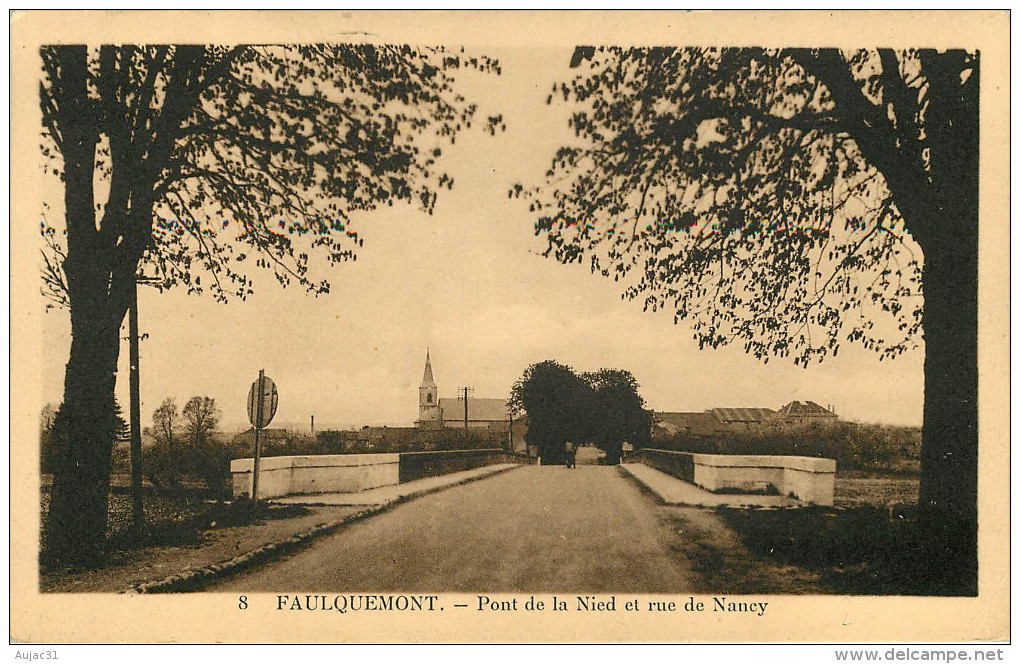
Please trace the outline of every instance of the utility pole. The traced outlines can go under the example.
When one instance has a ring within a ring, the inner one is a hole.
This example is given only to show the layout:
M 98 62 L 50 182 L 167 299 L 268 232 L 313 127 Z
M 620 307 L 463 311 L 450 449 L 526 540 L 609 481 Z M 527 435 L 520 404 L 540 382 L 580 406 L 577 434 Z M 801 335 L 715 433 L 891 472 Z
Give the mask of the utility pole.
M 315 434 L 314 415 L 310 415 L 310 422 L 311 436 L 314 441 L 315 438 Z
M 136 274 L 132 286 L 128 311 L 129 371 L 129 417 L 132 513 L 133 526 L 140 529 L 144 527 L 142 455 L 140 413 L 140 366 L 137 287 L 139 283 L 151 283 L 159 281 Z
M 133 524 L 134 528 L 141 530 L 145 526 L 142 489 L 142 460 L 140 414 L 139 338 L 138 321 L 137 276 L 132 282 L 131 297 L 129 312 L 129 357 L 130 364 L 129 373 L 130 405 L 129 409 L 130 429 L 131 492 Z
M 257 384 L 257 399 L 255 411 L 254 438 L 253 473 L 251 497 L 253 506 L 257 507 L 258 503 L 258 480 L 260 461 L 260 432 L 262 427 L 263 415 L 265 387 L 265 374 L 264 370 L 260 369 Z
M 465 386 L 457 389 L 463 392 L 464 406 L 464 427 L 466 431 L 469 428 L 468 407 L 468 392 L 474 392 L 474 388 Z

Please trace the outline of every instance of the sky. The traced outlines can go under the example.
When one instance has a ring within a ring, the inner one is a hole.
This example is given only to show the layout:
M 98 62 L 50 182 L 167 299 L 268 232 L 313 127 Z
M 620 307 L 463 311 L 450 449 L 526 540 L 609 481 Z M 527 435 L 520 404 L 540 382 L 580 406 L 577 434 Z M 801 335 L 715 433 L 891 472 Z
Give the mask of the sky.
M 736 346 L 701 351 L 686 324 L 673 325 L 672 315 L 642 312 L 641 303 L 621 300 L 619 286 L 579 265 L 564 266 L 540 255 L 545 242 L 534 234 L 526 202 L 508 199 L 507 192 L 514 182 L 538 183 L 558 146 L 572 141 L 565 105 L 545 105 L 553 81 L 571 77 L 570 49 L 490 50 L 503 64 L 502 76 L 464 74 L 459 89 L 479 105 L 479 117 L 502 112 L 508 129 L 492 138 L 479 129 L 458 134 L 456 145 L 443 147 L 442 167 L 455 178 L 454 190 L 442 192 L 432 217 L 412 207 L 393 207 L 354 218 L 364 242 L 357 259 L 328 269 L 331 293 L 316 297 L 294 288 L 282 289 L 268 272 L 254 271 L 256 294 L 246 302 L 216 303 L 209 297 L 141 289 L 139 297 L 140 329 L 149 336 L 141 342 L 141 412 L 145 427 L 162 399 L 173 396 L 181 407 L 192 395 L 212 396 L 222 410 L 224 430 L 246 427 L 246 395 L 260 368 L 275 381 L 281 398 L 273 426 L 306 429 L 313 414 L 317 430 L 364 425 L 411 426 L 417 417 L 418 389 L 428 348 L 441 397 L 454 397 L 458 387 L 472 386 L 477 397 L 504 397 L 529 364 L 551 358 L 583 371 L 605 367 L 628 369 L 634 374 L 649 408 L 671 411 L 699 411 L 714 407 L 779 407 L 795 398 L 832 406 L 846 420 L 920 426 L 923 401 L 923 346 L 890 362 L 855 345 L 844 345 L 838 356 L 803 369 L 782 358 L 763 363 Z M 42 311 L 45 301 L 40 298 L 43 403 L 59 403 L 70 338 L 67 311 Z M 118 398 L 127 405 L 127 347 L 123 343 Z

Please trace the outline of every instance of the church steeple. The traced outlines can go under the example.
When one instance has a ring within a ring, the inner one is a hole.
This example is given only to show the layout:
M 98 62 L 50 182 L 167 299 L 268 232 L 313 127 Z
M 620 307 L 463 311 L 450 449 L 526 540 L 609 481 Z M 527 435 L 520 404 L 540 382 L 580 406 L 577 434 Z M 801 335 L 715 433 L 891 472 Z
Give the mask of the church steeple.
M 421 386 L 424 387 L 431 387 L 435 388 L 436 386 L 433 376 L 433 374 L 430 357 L 430 352 L 428 348 L 427 351 L 426 360 L 423 378 Z
M 443 418 L 442 411 L 439 406 L 438 388 L 434 380 L 429 350 L 427 348 L 426 361 L 422 382 L 419 388 L 419 412 L 418 427 L 433 428 L 441 426 Z

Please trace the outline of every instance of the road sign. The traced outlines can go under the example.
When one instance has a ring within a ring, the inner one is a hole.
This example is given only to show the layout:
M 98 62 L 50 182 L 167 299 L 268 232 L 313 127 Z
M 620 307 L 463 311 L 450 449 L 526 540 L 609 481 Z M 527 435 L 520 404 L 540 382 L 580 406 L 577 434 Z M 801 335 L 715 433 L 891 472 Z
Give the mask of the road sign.
M 267 375 L 262 378 L 263 384 L 262 389 L 261 422 L 255 422 L 258 416 L 259 402 L 257 395 L 259 391 L 259 380 L 254 381 L 251 386 L 248 397 L 248 412 L 249 420 L 253 427 L 260 429 L 267 427 L 274 417 L 278 404 L 278 392 L 274 383 Z

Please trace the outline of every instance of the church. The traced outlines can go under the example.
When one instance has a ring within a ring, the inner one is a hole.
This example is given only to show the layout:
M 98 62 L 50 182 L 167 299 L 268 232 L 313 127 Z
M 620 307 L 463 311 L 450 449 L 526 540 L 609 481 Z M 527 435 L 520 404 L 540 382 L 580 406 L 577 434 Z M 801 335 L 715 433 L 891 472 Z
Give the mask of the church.
M 438 388 L 433 375 L 430 353 L 427 349 L 424 373 L 419 390 L 419 417 L 415 425 L 421 429 L 435 430 L 447 428 L 465 428 L 478 429 L 487 429 L 508 430 L 510 422 L 506 399 L 468 397 L 465 402 L 464 395 L 453 398 L 439 398 Z

